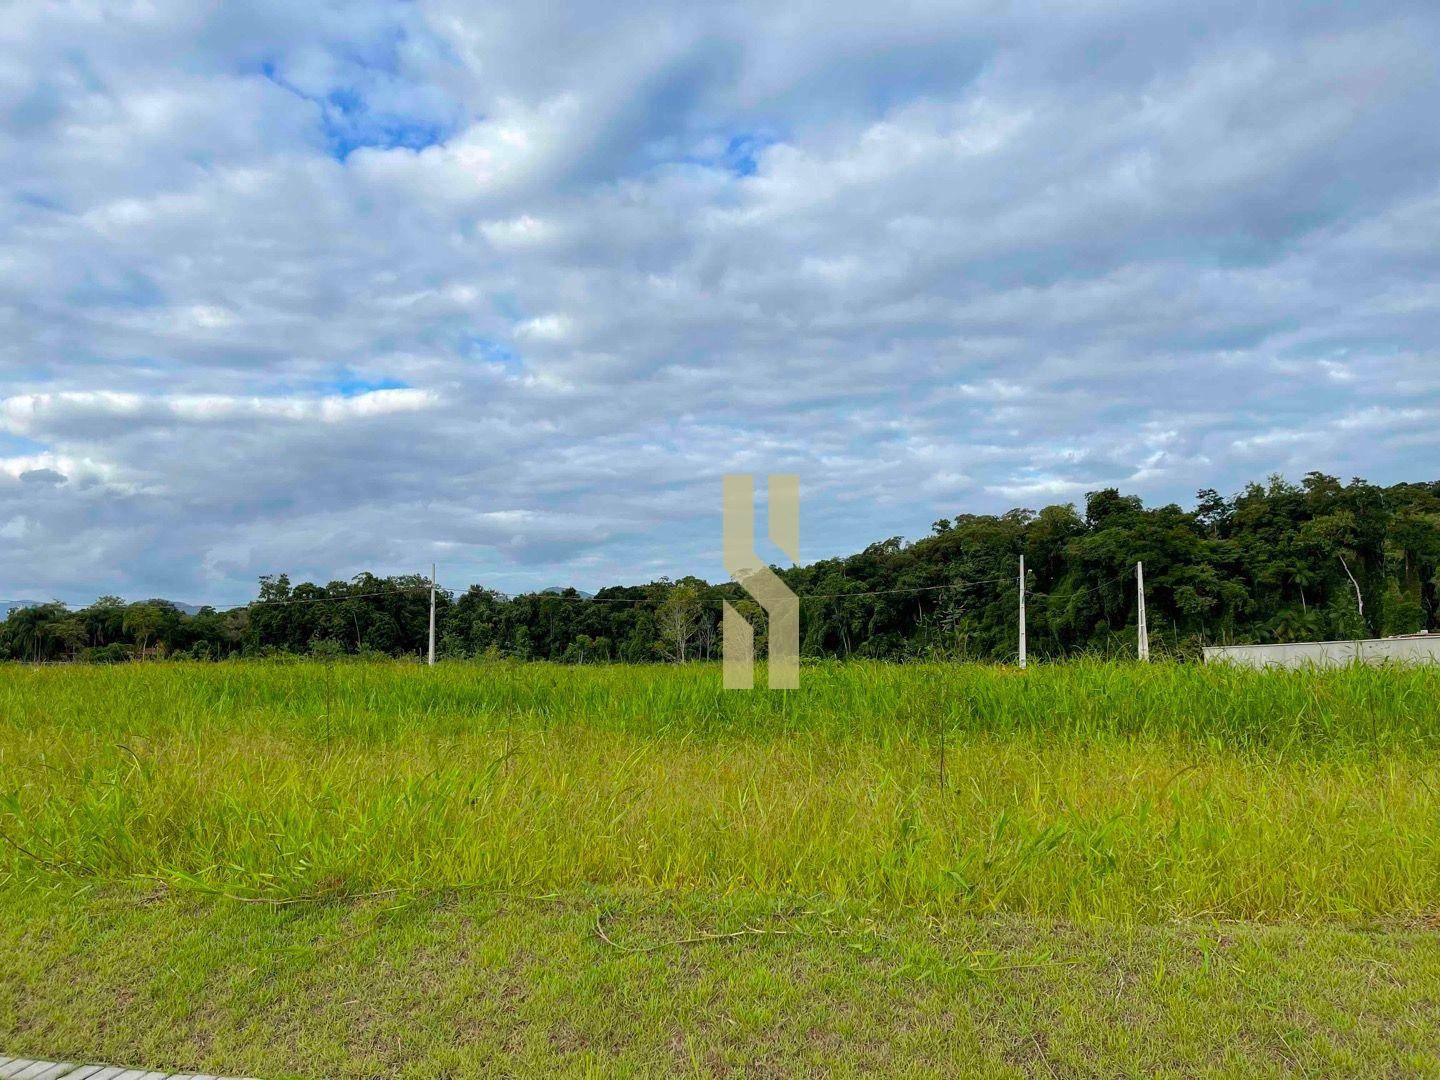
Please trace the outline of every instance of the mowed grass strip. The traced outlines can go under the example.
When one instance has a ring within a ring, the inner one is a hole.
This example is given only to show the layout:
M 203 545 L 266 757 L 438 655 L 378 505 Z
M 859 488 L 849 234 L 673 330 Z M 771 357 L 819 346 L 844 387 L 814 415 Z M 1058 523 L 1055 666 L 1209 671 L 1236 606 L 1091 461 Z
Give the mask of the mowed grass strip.
M 54 883 L 50 889 L 0 889 L 0 1043 L 7 1051 L 93 1060 L 144 1060 L 152 1066 L 286 1080 L 293 1077 L 691 1076 L 1440 1076 L 1440 948 L 1430 932 L 1231 924 L 1116 925 L 993 917 L 871 916 L 741 897 L 664 903 L 649 895 L 580 893 L 549 899 L 465 896 L 274 907 L 133 888 L 80 891 Z
M 746 896 L 861 905 L 874 912 L 1144 921 L 1207 917 L 1308 923 L 1425 919 L 1440 912 L 1440 674 L 1431 668 L 1270 673 L 1170 664 L 1075 663 L 1016 670 L 962 666 L 854 664 L 807 667 L 798 693 L 724 693 L 715 666 L 590 667 L 490 664 L 291 664 L 237 663 L 0 670 L 0 881 L 150 882 L 247 899 L 306 902 L 463 889 L 529 895 L 617 889 L 676 896 Z

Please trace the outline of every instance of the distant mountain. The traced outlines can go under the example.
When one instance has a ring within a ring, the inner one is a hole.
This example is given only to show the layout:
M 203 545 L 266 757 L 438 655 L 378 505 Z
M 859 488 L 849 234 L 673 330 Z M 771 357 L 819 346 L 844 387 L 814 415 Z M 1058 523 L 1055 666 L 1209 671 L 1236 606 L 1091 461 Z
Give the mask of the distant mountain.
M 594 594 L 571 587 L 549 587 L 541 590 L 541 594 L 546 594 L 557 595 L 572 591 L 584 598 L 593 598 Z
M 29 607 L 39 606 L 44 601 L 28 600 L 0 600 L 0 620 L 4 619 L 14 610 Z M 188 616 L 193 616 L 201 610 L 203 606 L 173 601 L 160 601 L 153 597 L 151 602 L 161 602 L 169 604 Z M 79 607 L 72 607 L 72 610 L 79 610 Z
M 151 598 L 151 602 L 155 602 L 169 604 L 188 616 L 192 616 L 198 613 L 202 609 L 202 605 L 189 604 L 176 601 L 166 600 L 159 598 Z

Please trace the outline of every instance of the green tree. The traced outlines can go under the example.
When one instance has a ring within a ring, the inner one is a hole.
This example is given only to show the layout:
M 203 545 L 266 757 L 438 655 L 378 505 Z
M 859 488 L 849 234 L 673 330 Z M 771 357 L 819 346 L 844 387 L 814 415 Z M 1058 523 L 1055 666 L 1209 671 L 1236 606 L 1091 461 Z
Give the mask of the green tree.
M 701 615 L 701 597 L 699 589 L 689 582 L 673 586 L 667 590 L 657 610 L 656 621 L 661 634 L 661 643 L 666 656 L 674 662 L 685 662 L 690 646 L 696 634 Z
M 136 644 L 139 655 L 144 655 L 151 640 L 165 623 L 165 613 L 156 605 L 148 601 L 129 605 L 125 610 L 123 621 L 123 630 Z

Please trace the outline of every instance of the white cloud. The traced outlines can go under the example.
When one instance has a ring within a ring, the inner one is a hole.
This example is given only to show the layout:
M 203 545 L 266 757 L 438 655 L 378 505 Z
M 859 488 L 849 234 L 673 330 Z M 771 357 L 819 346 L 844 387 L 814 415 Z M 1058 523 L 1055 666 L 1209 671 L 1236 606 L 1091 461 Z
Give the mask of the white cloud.
M 225 422 L 269 420 L 334 423 L 435 409 L 442 399 L 434 390 L 399 388 L 373 390 L 349 396 L 297 397 L 243 397 L 219 394 L 150 395 L 109 391 L 74 391 L 21 395 L 0 400 L 0 423 L 17 434 L 38 435 L 75 430 L 95 421 L 122 420 L 133 428 L 142 424 L 170 426 L 175 423 L 208 424 Z
M 0 594 L 171 593 L 182 599 L 238 600 L 271 569 L 321 576 L 447 562 L 447 577 L 513 587 L 629 580 L 661 570 L 715 574 L 715 478 L 729 468 L 802 473 L 807 555 L 839 553 L 958 512 L 1072 497 L 1113 482 L 1163 500 L 1285 469 L 1412 479 L 1440 474 L 1435 431 L 1440 162 L 1435 12 L 1399 3 L 1256 14 L 1249 5 L 1112 4 L 1016 13 L 990 4 L 916 4 L 882 14 L 858 5 L 473 5 L 444 0 L 327 6 L 161 0 L 141 7 L 23 5 L 0 31 L 0 520 L 28 523 L 11 541 Z M 65 482 L 20 482 L 50 469 Z

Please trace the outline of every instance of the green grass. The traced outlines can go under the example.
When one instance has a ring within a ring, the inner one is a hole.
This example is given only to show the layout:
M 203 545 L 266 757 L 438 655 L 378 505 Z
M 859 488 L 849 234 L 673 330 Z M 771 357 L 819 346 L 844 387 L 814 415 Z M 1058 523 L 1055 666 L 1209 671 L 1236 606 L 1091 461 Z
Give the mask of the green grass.
M 1030 1074 L 1440 1071 L 1428 1048 L 1440 1044 L 1440 950 L 1431 927 L 1440 907 L 1440 678 L 1434 668 L 1273 673 L 1176 665 L 1082 663 L 1030 669 L 854 664 L 807 667 L 795 694 L 722 692 L 717 668 L 221 663 L 0 671 L 0 1052 L 133 1060 L 276 1077 L 576 1072 L 892 1070 Z
M 662 905 L 652 897 L 576 894 L 547 901 L 486 896 L 278 908 L 136 892 L 91 897 L 0 889 L 0 1042 L 9 1052 L 267 1077 L 615 1076 L 626 1075 L 1194 1076 L 1438 1076 L 1440 951 L 1429 932 L 1223 924 L 1125 927 L 1005 918 L 870 917 L 798 906 L 784 919 L 774 906 L 712 901 Z M 782 932 L 670 946 L 668 941 L 748 927 Z M 594 931 L 599 912 L 614 947 Z

